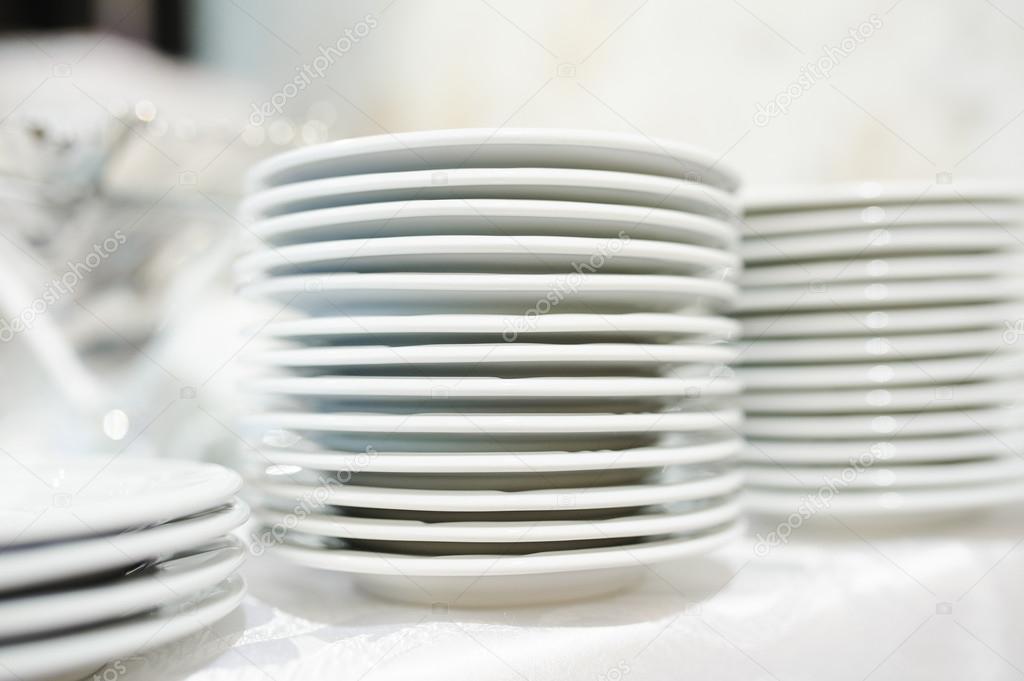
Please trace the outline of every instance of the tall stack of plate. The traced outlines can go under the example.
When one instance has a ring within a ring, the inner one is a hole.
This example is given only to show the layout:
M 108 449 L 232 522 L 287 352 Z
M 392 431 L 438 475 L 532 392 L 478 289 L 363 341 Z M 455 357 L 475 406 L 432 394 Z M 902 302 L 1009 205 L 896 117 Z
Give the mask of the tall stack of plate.
M 346 140 L 283 154 L 256 167 L 244 210 L 260 243 L 238 263 L 244 294 L 298 315 L 266 324 L 263 333 L 282 345 L 255 358 L 264 373 L 247 387 L 273 405 L 248 421 L 272 441 L 257 457 L 253 485 L 263 496 L 264 538 L 276 553 L 304 565 L 353 573 L 363 587 L 389 597 L 464 605 L 574 598 L 618 588 L 657 562 L 707 552 L 737 532 L 735 455 L 740 449 L 736 380 L 721 371 L 735 353 L 725 343 L 739 327 L 720 313 L 734 302 L 739 271 L 736 178 L 711 157 L 688 148 L 624 135 L 558 130 L 452 130 Z
M 242 482 L 236 473 L 214 465 L 162 460 L 127 460 L 76 457 L 62 460 L 18 461 L 8 457 L 0 469 L 0 679 L 81 678 L 107 662 L 121 662 L 110 674 L 131 672 L 130 657 L 210 627 L 234 610 L 243 597 L 244 583 L 236 573 L 246 554 L 241 542 L 229 535 L 248 519 L 248 508 L 234 497 Z
M 740 311 L 745 338 L 740 361 L 750 445 L 745 456 L 751 508 L 773 514 L 828 512 L 838 517 L 884 520 L 985 508 L 1024 498 L 1024 472 L 1019 455 L 1024 441 L 1021 399 L 1024 395 L 1024 237 L 1021 186 L 1008 184 L 881 185 L 869 183 L 764 194 L 750 198 L 743 249 L 746 262 Z

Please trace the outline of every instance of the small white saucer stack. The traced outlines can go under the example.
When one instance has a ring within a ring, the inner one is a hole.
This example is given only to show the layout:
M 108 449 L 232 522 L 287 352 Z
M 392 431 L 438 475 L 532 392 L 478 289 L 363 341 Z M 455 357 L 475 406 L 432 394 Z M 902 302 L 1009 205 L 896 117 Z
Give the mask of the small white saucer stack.
M 745 456 L 750 508 L 767 514 L 808 516 L 817 513 L 891 523 L 905 517 L 932 517 L 991 507 L 1024 498 L 1024 466 L 1019 455 L 1024 441 L 1024 307 L 1022 187 L 1015 184 L 880 185 L 864 184 L 762 194 L 749 198 L 743 249 L 746 264 L 740 310 L 745 339 L 740 359 L 749 446 Z
M 244 583 L 237 572 L 246 554 L 240 541 L 229 535 L 248 519 L 248 507 L 233 497 L 242 485 L 238 474 L 218 466 L 182 461 L 79 457 L 56 460 L 17 460 L 9 455 L 0 468 L 0 679 L 80 678 L 115 660 L 126 668 L 110 667 L 110 675 L 131 672 L 129 658 L 210 627 L 234 610 L 244 595 Z
M 719 313 L 734 303 L 738 271 L 735 177 L 703 153 L 628 135 L 556 130 L 451 130 L 347 140 L 285 153 L 256 167 L 243 209 L 260 244 L 237 264 L 245 294 L 302 316 L 268 323 L 263 333 L 282 345 L 255 358 L 264 375 L 248 385 L 274 406 L 249 421 L 272 442 L 253 462 L 253 487 L 262 493 L 266 539 L 277 554 L 304 565 L 353 573 L 362 586 L 387 597 L 464 605 L 576 598 L 619 588 L 656 562 L 707 552 L 738 532 L 734 456 L 739 450 L 738 382 L 720 371 L 735 353 L 724 343 L 739 327 Z

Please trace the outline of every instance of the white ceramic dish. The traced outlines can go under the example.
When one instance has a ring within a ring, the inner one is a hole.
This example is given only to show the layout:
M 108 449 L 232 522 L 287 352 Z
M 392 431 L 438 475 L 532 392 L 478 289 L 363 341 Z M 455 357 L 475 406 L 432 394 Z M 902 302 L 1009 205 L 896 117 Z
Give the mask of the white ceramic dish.
M 342 175 L 460 167 L 542 167 L 606 169 L 672 177 L 704 182 L 733 192 L 740 184 L 737 174 L 721 164 L 719 159 L 701 150 L 672 141 L 605 131 L 529 128 L 468 128 L 409 132 L 346 139 L 290 151 L 261 162 L 250 172 L 249 185 L 256 188 Z
M 242 501 L 235 501 L 232 505 L 194 517 L 186 518 L 130 532 L 58 542 L 38 544 L 0 552 L 0 592 L 8 592 L 51 583 L 65 581 L 170 556 L 213 541 L 226 535 L 242 525 L 249 518 L 249 509 Z
M 757 464 L 812 465 L 847 465 L 851 462 L 866 461 L 881 465 L 973 460 L 994 457 L 1017 456 L 1017 451 L 1024 446 L 1024 429 L 1017 426 L 992 432 L 980 432 L 937 437 L 881 439 L 877 438 L 838 440 L 827 438 L 816 440 L 781 439 L 752 441 L 740 457 L 744 461 Z
M 924 386 L 937 387 L 970 381 L 981 381 L 1003 377 L 1021 378 L 1024 373 L 1024 356 L 1014 351 L 995 354 L 984 354 L 935 359 L 907 360 L 829 364 L 772 365 L 739 367 L 736 371 L 748 395 L 775 393 L 781 390 L 815 390 L 853 388 L 871 389 L 893 386 Z
M 742 321 L 744 336 L 754 338 L 861 336 L 885 334 L 921 333 L 989 328 L 996 328 L 1000 333 L 1010 331 L 1008 338 L 1024 338 L 1024 322 L 1020 323 L 1020 334 L 1013 331 L 1018 321 L 1024 319 L 1024 304 L 1018 303 L 987 304 L 909 308 L 849 310 L 834 312 L 815 312 L 779 315 L 772 314 L 749 316 Z
M 212 588 L 236 572 L 245 558 L 245 552 L 237 540 L 226 540 L 213 546 L 197 548 L 199 552 L 170 558 L 139 573 L 66 589 L 12 596 L 0 600 L 0 638 L 35 636 L 64 629 L 82 627 L 106 620 L 120 619 L 158 608 L 165 603 L 184 599 L 204 590 Z
M 717 549 L 742 534 L 744 528 L 739 524 L 702 536 L 689 536 L 604 548 L 546 552 L 526 555 L 412 556 L 335 548 L 312 548 L 284 545 L 272 549 L 279 556 L 297 564 L 321 569 L 354 573 L 358 584 L 366 590 L 385 598 L 424 603 L 445 602 L 451 607 L 494 606 L 522 603 L 524 594 L 529 594 L 531 602 L 555 602 L 587 598 L 619 590 L 635 582 L 658 563 L 698 556 Z
M 977 433 L 981 431 L 1010 430 L 1018 427 L 1024 414 L 1021 408 L 1001 407 L 904 414 L 873 414 L 813 416 L 805 415 L 767 416 L 753 415 L 746 419 L 744 431 L 751 438 L 773 438 L 803 440 L 860 439 L 901 437 L 905 438 Z
M 0 545 L 6 547 L 128 530 L 201 512 L 227 503 L 240 488 L 241 480 L 236 473 L 212 464 L 162 459 L 123 459 L 113 455 L 109 457 L 70 457 L 60 460 L 8 460 L 0 464 Z
M 899 226 L 837 231 L 814 234 L 792 234 L 763 238 L 745 238 L 741 251 L 744 261 L 750 267 L 761 264 L 789 262 L 808 259 L 868 258 L 906 255 L 955 254 L 1001 251 L 1020 251 L 1022 235 L 1002 225 L 983 224 L 969 227 L 945 225 L 923 227 L 911 226 Z
M 621 468 L 608 470 L 544 472 L 524 471 L 501 473 L 448 473 L 440 472 L 418 473 L 392 472 L 340 472 L 308 470 L 295 471 L 278 466 L 264 466 L 256 471 L 257 475 L 273 473 L 292 482 L 317 485 L 324 481 L 369 487 L 455 491 L 472 490 L 491 490 L 507 492 L 548 489 L 640 484 L 650 482 L 661 475 L 661 469 Z
M 870 204 L 862 206 L 747 214 L 743 222 L 745 232 L 750 235 L 767 237 L 776 235 L 878 227 L 956 225 L 969 229 L 971 225 L 1000 223 L 1012 226 L 1024 219 L 1024 205 L 992 201 L 986 202 L 931 204 Z
M 278 303 L 320 314 L 338 315 L 357 311 L 423 313 L 470 312 L 522 314 L 534 309 L 539 315 L 555 309 L 559 312 L 664 312 L 702 306 L 718 309 L 730 305 L 737 296 L 737 288 L 731 283 L 698 278 L 662 275 L 596 274 L 573 274 L 398 273 L 354 273 L 286 276 L 268 279 L 243 287 L 242 294 L 256 298 L 268 298 Z
M 741 209 L 736 199 L 728 193 L 705 184 L 656 176 L 600 170 L 541 168 L 453 168 L 428 171 L 407 171 L 333 177 L 278 186 L 248 195 L 240 205 L 242 216 L 255 219 L 354 204 L 429 199 L 524 199 L 619 204 L 678 210 L 729 221 L 735 219 Z
M 1017 272 L 1022 258 L 1009 254 L 983 254 L 979 255 L 952 255 L 924 257 L 913 256 L 832 260 L 763 266 L 749 269 L 741 276 L 741 287 L 748 288 L 767 286 L 809 285 L 814 284 L 825 287 L 835 284 L 877 281 L 883 283 L 902 280 L 919 279 L 939 280 L 947 278 L 986 278 L 1011 275 Z
M 968 384 L 909 387 L 883 387 L 866 390 L 826 390 L 765 392 L 744 395 L 739 403 L 748 414 L 839 414 L 887 411 L 898 412 L 941 410 L 1012 404 L 1024 397 L 1024 385 L 1018 380 L 994 380 Z
M 493 272 L 530 273 L 587 272 L 654 274 L 677 274 L 724 279 L 738 276 L 741 263 L 737 255 L 723 250 L 692 245 L 631 239 L 601 239 L 549 236 L 432 235 L 331 241 L 263 249 L 242 257 L 235 268 L 239 277 L 257 277 L 307 273 L 373 272 Z
M 261 450 L 260 459 L 277 465 L 294 466 L 317 470 L 347 472 L 359 471 L 393 473 L 539 473 L 569 471 L 602 471 L 629 468 L 654 468 L 671 465 L 708 464 L 722 461 L 737 455 L 744 445 L 738 437 L 711 441 L 700 441 L 684 444 L 618 450 L 506 452 L 437 452 L 427 456 L 414 452 L 376 452 L 371 455 L 365 452 L 283 450 L 266 448 Z
M 293 430 L 375 434 L 454 435 L 518 436 L 525 438 L 549 435 L 565 435 L 691 432 L 734 428 L 740 424 L 741 416 L 735 409 L 703 411 L 623 414 L 556 413 L 482 413 L 478 414 L 440 413 L 399 414 L 350 412 L 328 413 L 277 412 L 254 415 L 248 419 L 252 423 Z
M 245 585 L 241 577 L 232 576 L 202 597 L 168 605 L 153 613 L 111 623 L 0 646 L 0 679 L 75 678 L 86 676 L 108 661 L 141 654 L 146 651 L 172 642 L 211 626 L 231 613 L 244 597 Z
M 405 401 L 445 404 L 487 405 L 520 403 L 591 404 L 598 405 L 608 402 L 652 401 L 665 402 L 733 396 L 740 392 L 740 383 L 734 379 L 723 377 L 567 377 L 500 378 L 485 376 L 427 377 L 363 376 L 318 376 L 257 379 L 247 382 L 247 386 L 258 393 L 316 398 L 363 403 Z
M 678 365 L 719 365 L 733 360 L 737 354 L 735 347 L 723 344 L 651 345 L 645 344 L 611 343 L 550 344 L 506 342 L 502 343 L 377 346 L 318 347 L 267 351 L 250 356 L 251 363 L 271 367 L 298 369 L 321 369 L 333 371 L 351 371 L 382 367 L 407 367 L 410 373 L 420 376 L 431 371 L 458 367 L 469 373 L 502 370 L 543 370 L 549 372 L 586 369 L 605 370 L 637 369 Z
M 947 184 L 919 181 L 878 182 L 874 181 L 839 183 L 828 185 L 765 187 L 744 196 L 744 203 L 749 213 L 776 211 L 804 210 L 845 206 L 881 205 L 899 203 L 906 204 L 953 203 L 999 201 L 1020 201 L 1024 193 L 1024 183 L 1018 180 L 977 180 L 973 181 L 958 181 Z
M 818 287 L 806 284 L 771 287 L 761 286 L 746 290 L 738 303 L 736 314 L 741 315 L 749 314 L 782 313 L 816 310 L 878 309 L 919 305 L 954 305 L 975 302 L 1021 301 L 1024 297 L 1024 280 L 1010 277 L 993 277 L 985 279 L 951 278 L 931 281 L 905 281 L 854 283 L 830 283 Z
M 252 233 L 263 242 L 275 246 L 345 239 L 363 239 L 387 236 L 421 236 L 439 234 L 457 235 L 550 236 L 620 239 L 625 235 L 637 239 L 693 244 L 734 250 L 739 242 L 739 230 L 735 223 L 689 213 L 658 208 L 574 201 L 557 201 L 459 198 L 416 200 L 353 205 L 307 211 L 259 220 L 250 225 Z
M 408 510 L 436 512 L 572 511 L 582 509 L 628 508 L 716 498 L 735 493 L 743 481 L 738 473 L 729 473 L 686 477 L 680 472 L 679 479 L 647 484 L 616 486 L 528 490 L 508 492 L 493 490 L 441 490 L 373 487 L 340 483 L 304 484 L 289 482 L 279 482 L 268 476 L 251 481 L 254 487 L 264 493 L 290 503 L 316 499 L 321 503 L 347 507 Z
M 1002 352 L 1015 354 L 1013 345 L 1006 344 L 1001 329 L 987 329 L 937 333 L 896 335 L 880 335 L 868 337 L 836 337 L 805 339 L 775 339 L 753 341 L 739 344 L 739 361 L 753 365 L 771 365 L 842 362 L 876 363 L 882 359 L 911 360 L 930 358 L 946 358 L 961 355 L 991 355 Z
M 440 343 L 450 339 L 465 342 L 490 342 L 515 340 L 575 342 L 666 342 L 697 337 L 712 340 L 729 340 L 739 335 L 739 323 L 729 318 L 703 315 L 626 313 L 622 314 L 586 314 L 506 315 L 475 314 L 323 317 L 272 322 L 261 329 L 260 333 L 270 338 L 317 344 L 381 344 L 398 345 Z
M 1018 457 L 1002 457 L 979 461 L 889 467 L 879 464 L 865 468 L 825 466 L 805 467 L 748 466 L 744 470 L 745 480 L 750 488 L 792 488 L 816 490 L 824 486 L 834 486 L 840 490 L 850 489 L 913 488 L 957 487 L 1024 479 L 1024 463 Z
M 348 539 L 364 539 L 400 542 L 470 542 L 482 544 L 480 551 L 487 552 L 487 544 L 506 543 L 579 541 L 701 532 L 734 522 L 739 516 L 740 505 L 733 500 L 708 507 L 654 510 L 624 516 L 586 521 L 521 521 L 509 520 L 497 522 L 427 522 L 368 517 L 309 514 L 292 522 L 285 514 L 269 510 L 260 514 L 260 519 L 268 526 L 285 526 L 307 534 Z
M 876 519 L 890 525 L 897 520 L 938 520 L 960 518 L 967 512 L 990 509 L 1024 500 L 1024 481 L 1014 480 L 1007 482 L 941 489 L 913 488 L 902 490 L 870 491 L 840 491 L 830 498 L 826 508 L 817 511 L 823 515 L 846 519 L 851 518 Z M 746 508 L 753 514 L 786 515 L 797 512 L 802 504 L 810 507 L 807 492 L 755 489 L 745 491 L 744 500 Z
M 307 413 L 281 412 L 253 416 L 245 420 L 254 435 L 272 443 L 284 440 L 305 439 L 313 446 L 351 451 L 472 452 L 582 451 L 606 448 L 617 449 L 662 446 L 670 436 L 706 439 L 736 433 L 743 418 L 738 410 L 724 409 L 716 411 L 641 413 L 563 413 L 535 412 L 470 414 L 455 412 L 418 413 Z

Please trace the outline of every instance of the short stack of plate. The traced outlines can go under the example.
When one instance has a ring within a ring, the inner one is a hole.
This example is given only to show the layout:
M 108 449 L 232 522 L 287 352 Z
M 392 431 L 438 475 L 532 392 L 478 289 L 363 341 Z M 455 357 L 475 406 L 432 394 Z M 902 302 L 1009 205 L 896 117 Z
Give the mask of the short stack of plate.
M 248 508 L 234 497 L 242 484 L 238 474 L 218 466 L 181 461 L 96 458 L 21 461 L 8 457 L 0 467 L 0 679 L 79 678 L 116 659 L 127 665 L 128 658 L 208 628 L 233 611 L 242 599 L 245 582 L 236 574 L 245 556 L 244 546 L 230 534 L 248 519 Z
M 286 153 L 257 167 L 243 209 L 260 244 L 238 263 L 243 295 L 272 303 L 281 314 L 261 330 L 281 346 L 258 354 L 254 365 L 264 373 L 246 386 L 273 406 L 248 421 L 271 443 L 252 457 L 254 486 L 263 496 L 262 518 L 275 553 L 304 565 L 352 573 L 363 587 L 391 598 L 467 605 L 577 598 L 619 588 L 658 562 L 705 553 L 737 533 L 735 454 L 740 450 L 737 382 L 722 370 L 736 352 L 726 344 L 739 326 L 721 314 L 735 302 L 739 272 L 736 179 L 710 156 L 684 147 L 623 135 L 572 130 L 441 130 L 348 140 Z
M 902 517 L 934 517 L 996 506 L 1024 498 L 1024 468 L 1019 457 L 1024 440 L 1024 267 L 1021 185 L 1007 183 L 914 185 L 870 183 L 761 194 L 748 200 L 743 250 L 746 265 L 739 309 L 745 337 L 740 359 L 749 447 L 744 456 L 751 509 L 769 514 L 817 514 L 893 522 Z

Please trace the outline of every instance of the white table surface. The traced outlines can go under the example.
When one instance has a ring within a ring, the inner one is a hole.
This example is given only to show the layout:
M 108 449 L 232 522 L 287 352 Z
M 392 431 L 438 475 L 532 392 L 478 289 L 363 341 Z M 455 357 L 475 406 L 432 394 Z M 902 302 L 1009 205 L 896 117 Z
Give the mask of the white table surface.
M 1018 679 L 1024 674 L 1024 509 L 1007 509 L 999 514 L 967 519 L 939 527 L 883 533 L 850 528 L 831 520 L 797 529 L 789 543 L 763 554 L 752 535 L 706 559 L 656 567 L 638 588 L 599 601 L 499 610 L 461 610 L 390 603 L 363 596 L 346 576 L 290 566 L 268 557 L 252 558 L 245 568 L 251 591 L 242 609 L 213 629 L 143 657 L 125 660 L 126 678 L 260 681 L 490 679 L 538 681 L 574 679 L 756 679 L 799 680 Z M 750 534 L 772 528 L 768 525 L 755 525 Z

